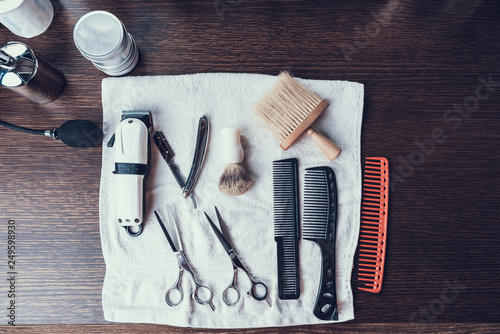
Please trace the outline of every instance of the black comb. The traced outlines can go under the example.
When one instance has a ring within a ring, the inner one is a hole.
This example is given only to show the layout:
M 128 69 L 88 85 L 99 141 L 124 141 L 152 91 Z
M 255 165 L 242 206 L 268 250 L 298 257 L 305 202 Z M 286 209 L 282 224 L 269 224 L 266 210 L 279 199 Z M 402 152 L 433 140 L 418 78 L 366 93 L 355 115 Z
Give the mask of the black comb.
M 314 308 L 313 313 L 316 317 L 322 320 L 338 320 L 338 314 L 336 292 L 335 267 L 335 236 L 337 212 L 337 193 L 335 175 L 332 169 L 328 167 L 317 167 L 306 169 L 304 192 L 303 233 L 303 239 L 313 241 L 321 248 L 322 260 L 321 277 L 318 295 Z
M 298 299 L 300 295 L 299 262 L 298 247 L 298 242 L 300 238 L 299 221 L 299 216 L 300 212 L 299 205 L 298 180 L 298 165 L 296 159 L 284 159 L 286 160 L 273 161 L 273 190 L 274 212 L 274 234 L 277 245 L 278 275 L 278 290 L 280 299 Z

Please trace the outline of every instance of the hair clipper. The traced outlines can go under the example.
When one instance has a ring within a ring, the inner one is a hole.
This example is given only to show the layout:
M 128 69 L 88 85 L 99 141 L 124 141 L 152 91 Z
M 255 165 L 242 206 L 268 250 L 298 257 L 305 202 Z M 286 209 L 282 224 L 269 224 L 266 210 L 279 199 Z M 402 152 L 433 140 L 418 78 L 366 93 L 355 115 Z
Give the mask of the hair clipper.
M 124 227 L 129 235 L 136 237 L 142 233 L 144 216 L 144 181 L 150 170 L 149 161 L 149 146 L 150 138 L 149 134 L 153 129 L 150 111 L 136 110 L 134 111 L 123 111 L 120 122 L 115 131 L 115 133 L 109 142 L 108 147 L 114 147 L 115 165 L 115 178 L 116 220 L 119 226 Z

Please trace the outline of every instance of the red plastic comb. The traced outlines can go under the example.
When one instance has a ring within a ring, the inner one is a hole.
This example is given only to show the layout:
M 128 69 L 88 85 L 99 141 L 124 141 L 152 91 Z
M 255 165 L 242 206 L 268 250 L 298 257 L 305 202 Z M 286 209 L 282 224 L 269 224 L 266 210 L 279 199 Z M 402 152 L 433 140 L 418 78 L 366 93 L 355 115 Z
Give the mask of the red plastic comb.
M 363 191 L 362 195 L 360 237 L 359 252 L 359 263 L 358 280 L 364 282 L 364 287 L 357 287 L 361 290 L 376 293 L 380 292 L 382 285 L 385 260 L 385 254 L 387 230 L 388 206 L 389 176 L 388 159 L 381 157 L 366 157 Z

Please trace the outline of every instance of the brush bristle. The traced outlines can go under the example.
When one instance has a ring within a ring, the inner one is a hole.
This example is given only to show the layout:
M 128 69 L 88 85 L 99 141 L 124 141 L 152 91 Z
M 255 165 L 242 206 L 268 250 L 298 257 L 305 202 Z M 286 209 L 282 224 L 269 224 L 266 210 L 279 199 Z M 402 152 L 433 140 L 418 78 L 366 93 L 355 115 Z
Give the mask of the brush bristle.
M 301 84 L 291 76 L 289 72 L 282 72 L 279 76 L 277 81 L 269 92 L 259 101 L 254 106 L 254 110 L 257 116 L 273 131 L 277 138 L 281 141 L 285 140 L 293 130 L 297 128 L 302 122 L 321 102 L 321 98 Z
M 253 183 L 248 174 L 245 168 L 239 163 L 231 163 L 226 165 L 225 169 L 220 179 L 218 189 L 223 193 L 230 196 L 237 196 L 243 194 L 251 188 Z

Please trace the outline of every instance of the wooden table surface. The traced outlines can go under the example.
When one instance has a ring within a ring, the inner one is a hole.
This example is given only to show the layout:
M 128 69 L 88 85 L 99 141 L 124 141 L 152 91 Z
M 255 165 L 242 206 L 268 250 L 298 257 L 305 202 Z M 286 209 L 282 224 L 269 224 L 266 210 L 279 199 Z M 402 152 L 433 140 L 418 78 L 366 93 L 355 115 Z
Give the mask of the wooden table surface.
M 130 75 L 171 75 L 206 72 L 249 72 L 275 75 L 286 68 L 300 78 L 356 81 L 365 85 L 365 102 L 362 132 L 362 156 L 387 156 L 391 165 L 391 184 L 386 268 L 382 293 L 374 294 L 358 291 L 356 261 L 352 281 L 355 304 L 355 321 L 337 325 L 303 326 L 284 329 L 272 328 L 276 332 L 408 332 L 412 331 L 499 332 L 500 290 L 499 242 L 500 161 L 500 5 L 498 1 L 466 0 L 266 1 L 218 0 L 178 1 L 103 1 L 53 0 L 55 16 L 49 30 L 32 39 L 19 38 L 0 26 L 1 43 L 16 40 L 25 42 L 64 72 L 68 82 L 62 95 L 51 104 L 38 105 L 5 88 L 0 89 L 0 119 L 25 126 L 51 129 L 70 119 L 87 119 L 102 125 L 101 80 L 106 77 L 78 52 L 72 40 L 73 27 L 81 16 L 92 10 L 106 10 L 116 15 L 134 37 L 140 50 L 140 62 Z M 99 188 L 102 148 L 73 149 L 53 140 L 0 128 L 0 246 L 3 256 L 0 273 L 1 325 L 7 325 L 8 290 L 7 245 L 9 220 L 14 220 L 16 228 L 16 325 L 49 325 L 19 327 L 17 331 L 26 333 L 101 332 L 167 332 L 186 333 L 192 330 L 165 326 L 107 324 L 103 317 L 101 294 L 105 270 L 99 235 Z M 242 331 L 248 333 L 265 333 L 268 329 Z

